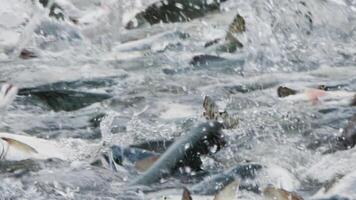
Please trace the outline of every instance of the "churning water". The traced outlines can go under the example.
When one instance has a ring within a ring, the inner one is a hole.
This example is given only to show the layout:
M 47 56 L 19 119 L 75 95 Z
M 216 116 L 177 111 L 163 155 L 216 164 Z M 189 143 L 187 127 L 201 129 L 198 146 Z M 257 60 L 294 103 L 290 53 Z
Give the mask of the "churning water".
M 91 165 L 101 143 L 123 146 L 127 146 L 151 140 L 166 140 L 176 138 L 204 119 L 203 101 L 206 94 L 215 100 L 220 107 L 240 118 L 238 127 L 224 131 L 228 145 L 211 157 L 203 158 L 203 168 L 207 171 L 223 171 L 243 163 L 251 162 L 265 166 L 269 169 L 257 176 L 255 182 L 262 187 L 271 184 L 297 193 L 305 199 L 327 198 L 336 195 L 356 200 L 356 149 L 352 149 L 325 154 L 330 147 L 330 141 L 338 137 L 356 112 L 355 108 L 345 104 L 304 101 L 289 101 L 276 95 L 278 86 L 287 86 L 300 91 L 324 85 L 348 92 L 356 91 L 356 1 L 352 0 L 249 0 L 228 0 L 220 4 L 219 10 L 207 10 L 204 15 L 188 22 L 164 23 L 145 25 L 132 29 L 126 29 L 128 22 L 139 12 L 155 1 L 128 0 L 63 0 L 56 2 L 62 9 L 54 12 L 63 12 L 64 20 L 49 16 L 50 11 L 34 0 L 0 0 L 0 82 L 9 82 L 22 88 L 14 103 L 1 112 L 0 131 L 30 135 L 55 141 L 72 150 L 69 161 L 55 160 L 16 162 L 0 161 L 0 199 L 160 199 L 157 190 L 170 188 L 173 194 L 181 194 L 182 182 L 175 178 L 170 178 L 163 183 L 144 189 L 129 189 L 125 187 L 137 174 L 132 164 L 125 164 L 116 170 Z M 232 52 L 221 51 L 218 44 L 208 45 L 219 39 L 224 39 L 230 24 L 238 13 L 245 21 L 246 30 L 235 35 L 243 46 Z M 51 102 L 46 96 L 25 95 L 29 88 L 44 88 L 51 91 L 75 91 Z M 239 189 L 238 199 L 263 199 L 262 195 L 250 190 Z M 197 184 L 187 181 L 186 186 L 191 189 Z M 149 189 L 156 192 L 148 194 Z

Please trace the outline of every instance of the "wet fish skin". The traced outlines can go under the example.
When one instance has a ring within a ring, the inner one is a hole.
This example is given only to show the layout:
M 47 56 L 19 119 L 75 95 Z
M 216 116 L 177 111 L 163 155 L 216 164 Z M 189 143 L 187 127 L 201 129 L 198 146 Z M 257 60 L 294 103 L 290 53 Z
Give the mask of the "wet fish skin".
M 17 140 L 10 138 L 4 137 L 0 137 L 0 139 L 8 143 L 9 145 L 14 147 L 20 150 L 21 151 L 29 153 L 38 153 L 36 149 L 35 149 L 29 145 Z
M 133 163 L 137 162 L 137 161 L 146 159 L 153 156 L 160 156 L 158 155 L 160 154 L 156 153 L 142 149 L 136 148 L 126 148 L 115 145 L 111 147 L 111 149 L 113 154 L 113 158 L 116 163 L 118 164 L 122 164 L 123 160 L 125 160 L 125 159 Z
M 222 125 L 217 122 L 206 122 L 208 123 L 203 123 L 193 129 L 186 135 L 181 136 L 176 142 L 172 144 L 156 163 L 143 174 L 130 183 L 130 185 L 149 185 L 159 181 L 162 178 L 166 177 L 171 174 L 175 171 L 177 166 L 184 158 L 187 154 L 191 156 L 209 154 L 209 147 L 213 145 L 221 145 L 221 131 Z
M 137 14 L 136 14 L 135 18 L 126 24 L 126 29 L 131 29 L 140 27 L 145 24 L 149 24 L 151 25 L 163 22 L 164 23 L 184 22 L 189 21 L 196 18 L 202 17 L 208 13 L 214 11 L 219 10 L 220 6 L 220 3 L 227 0 L 214 0 L 209 2 L 208 0 L 173 0 L 163 1 L 164 0 L 157 2 L 150 5 L 143 11 Z
M 27 59 L 31 59 L 39 57 L 32 51 L 28 49 L 23 49 L 20 53 L 19 57 L 22 59 L 26 60 Z
M 57 112 L 60 111 L 72 111 L 77 110 L 90 105 L 94 103 L 103 101 L 112 97 L 112 96 L 107 94 L 93 93 L 85 92 L 70 90 L 44 90 L 33 88 L 23 88 L 19 90 L 19 95 L 23 96 L 27 96 L 32 98 L 35 97 L 34 100 L 36 100 L 46 104 L 49 108 Z
M 344 130 L 343 131 L 341 137 L 339 137 L 338 141 L 341 146 L 346 149 L 353 148 L 356 144 L 356 114 L 354 114 L 352 118 L 350 120 L 348 124 Z
M 280 85 L 277 89 L 277 91 L 278 97 L 282 98 L 287 96 L 294 95 L 298 93 L 297 91 L 287 87 L 281 86 Z
M 254 164 L 250 163 L 252 164 L 247 164 L 239 165 L 228 170 L 224 172 L 207 177 L 206 179 L 199 183 L 195 185 L 191 188 L 191 191 L 195 194 L 207 195 L 211 195 L 215 194 L 226 186 L 233 182 L 238 177 L 242 179 L 251 179 L 255 178 L 257 172 L 262 169 L 262 165 L 256 164 Z M 245 186 L 247 185 L 240 185 L 240 189 L 241 188 L 254 191 L 258 193 L 258 189 L 251 185 Z

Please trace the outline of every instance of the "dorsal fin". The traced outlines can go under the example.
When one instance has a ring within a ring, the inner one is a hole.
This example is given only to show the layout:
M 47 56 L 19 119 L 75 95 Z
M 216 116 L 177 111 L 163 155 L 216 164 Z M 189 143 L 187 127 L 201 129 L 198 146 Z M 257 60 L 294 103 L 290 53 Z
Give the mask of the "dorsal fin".
M 241 33 L 246 31 L 246 27 L 245 23 L 246 24 L 244 19 L 241 15 L 237 14 L 230 25 L 228 29 L 228 32 L 232 34 Z
M 6 141 L 9 145 L 14 147 L 18 149 L 19 150 L 23 151 L 27 153 L 38 153 L 36 149 L 35 149 L 29 145 L 14 139 L 5 137 L 0 137 L 2 140 Z
M 240 183 L 238 179 L 235 180 L 225 187 L 215 195 L 214 200 L 232 200 L 236 199 L 236 191 L 238 190 Z

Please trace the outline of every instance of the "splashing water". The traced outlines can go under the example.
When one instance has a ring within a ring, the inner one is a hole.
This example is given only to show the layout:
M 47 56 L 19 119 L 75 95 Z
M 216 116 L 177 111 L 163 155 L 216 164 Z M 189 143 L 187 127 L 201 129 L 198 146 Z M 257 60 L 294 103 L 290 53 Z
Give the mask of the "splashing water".
M 340 129 L 347 127 L 348 121 L 355 113 L 355 108 L 347 105 L 349 96 L 341 95 L 336 98 L 311 102 L 302 98 L 277 98 L 277 86 L 290 87 L 301 94 L 321 85 L 350 94 L 356 91 L 356 1 L 338 0 L 316 1 L 312 0 L 262 1 L 227 0 L 223 2 L 218 10 L 209 11 L 203 16 L 184 22 L 147 24 L 135 29 L 125 29 L 126 25 L 140 12 L 156 1 L 90 0 L 72 0 L 48 1 L 46 8 L 36 1 L 17 0 L 9 2 L 2 0 L 0 11 L 0 82 L 7 82 L 17 85 L 20 89 L 37 88 L 39 96 L 19 94 L 14 102 L 1 116 L 0 130 L 17 134 L 26 134 L 60 142 L 70 149 L 82 159 L 68 161 L 52 160 L 12 163 L 0 162 L 0 198 L 49 199 L 147 199 L 150 195 L 157 200 L 159 193 L 148 194 L 125 188 L 129 181 L 139 175 L 132 165 L 118 166 L 110 149 L 112 145 L 124 147 L 149 141 L 171 140 L 187 133 L 190 128 L 203 121 L 203 102 L 205 94 L 215 100 L 220 108 L 239 118 L 239 125 L 235 128 L 224 131 L 228 145 L 209 158 L 204 158 L 202 167 L 210 172 L 224 171 L 244 163 L 256 163 L 267 167 L 254 182 L 262 187 L 272 184 L 297 193 L 307 199 L 336 195 L 348 196 L 351 200 L 356 198 L 355 192 L 347 189 L 354 182 L 355 150 L 351 149 L 328 154 L 323 154 L 330 149 L 330 142 L 340 135 Z M 238 13 L 245 20 L 246 31 L 232 35 L 244 46 L 231 53 L 222 50 L 230 24 Z M 73 102 L 64 100 L 70 97 L 83 101 L 80 108 L 69 111 L 54 111 L 50 105 L 65 101 L 70 108 Z M 181 182 L 172 178 L 154 188 L 142 188 L 149 191 L 173 188 L 172 193 L 179 194 Z M 92 160 L 103 153 L 109 156 L 109 169 L 90 165 Z M 50 8 L 57 3 L 62 9 L 64 20 L 49 17 Z M 240 190 L 238 194 L 239 199 L 263 198 L 251 191 Z M 112 98 L 86 104 L 89 97 L 94 99 L 100 94 L 108 95 Z M 19 57 L 24 48 L 31 52 L 32 58 L 27 60 Z M 330 187 L 329 193 L 322 190 Z

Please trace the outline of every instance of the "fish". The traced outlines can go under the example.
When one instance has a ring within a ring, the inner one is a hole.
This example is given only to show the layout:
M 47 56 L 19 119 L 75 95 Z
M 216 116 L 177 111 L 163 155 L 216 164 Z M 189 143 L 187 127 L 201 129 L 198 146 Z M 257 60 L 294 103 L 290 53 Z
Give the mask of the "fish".
M 243 48 L 244 45 L 243 45 L 237 37 L 237 35 L 244 33 L 246 30 L 246 23 L 244 18 L 239 14 L 237 14 L 229 26 L 227 31 L 226 32 L 225 38 L 219 38 L 212 41 L 207 42 L 204 46 L 205 47 L 209 47 L 214 45 L 219 44 L 216 50 L 222 52 L 232 53 L 239 49 Z
M 263 169 L 263 166 L 258 164 L 252 163 L 246 164 L 241 164 L 231 168 L 221 173 L 218 173 L 207 177 L 199 183 L 192 186 L 191 191 L 196 194 L 205 195 L 211 195 L 215 194 L 224 188 L 228 185 L 232 183 L 237 179 L 243 180 L 246 179 L 254 179 L 257 175 L 257 173 Z M 259 192 L 259 188 L 253 185 L 249 184 L 245 184 L 239 183 L 239 187 L 242 189 L 249 190 L 257 193 Z
M 0 93 L 0 109 L 2 109 L 6 107 L 14 101 L 18 92 L 18 87 L 15 86 L 7 83 L 2 85 Z
M 208 96 L 205 96 L 203 103 L 203 108 L 205 109 L 205 113 L 204 111 L 203 115 L 207 120 L 216 120 L 222 123 L 224 128 L 227 129 L 232 129 L 237 127 L 239 123 L 239 121 L 238 117 L 234 116 L 232 116 L 225 110 L 220 110 L 218 106 L 212 98 Z
M 57 2 L 52 1 L 52 2 L 48 0 L 39 0 L 39 3 L 45 8 L 47 8 L 48 7 L 50 11 L 49 14 L 49 16 L 54 18 L 58 20 L 64 20 L 64 12 L 63 8 L 56 3 Z
M 161 179 L 166 177 L 170 175 L 176 171 L 179 165 L 184 159 L 186 157 L 194 158 L 199 157 L 202 155 L 206 155 L 210 153 L 210 147 L 215 145 L 219 151 L 225 144 L 221 131 L 222 125 L 215 121 L 209 121 L 201 124 L 193 128 L 189 133 L 178 138 L 160 157 L 149 169 L 142 174 L 137 177 L 137 178 L 128 184 L 132 186 L 137 185 L 150 185 L 157 182 Z
M 312 105 L 336 105 L 349 106 L 353 106 L 355 99 L 356 93 L 354 92 L 338 90 L 337 91 L 331 90 L 332 91 L 322 89 L 308 88 L 302 91 L 299 91 L 286 87 L 281 86 L 277 88 L 277 93 L 278 97 L 290 102 L 303 102 L 303 101 L 312 103 Z
M 280 85 L 277 89 L 277 93 L 278 97 L 282 98 L 285 97 L 292 95 L 298 94 L 297 93 L 297 91 L 287 87 L 281 86 Z
M 62 148 L 55 142 L 30 136 L 20 135 L 0 132 L 0 160 L 19 161 L 29 159 L 42 159 L 57 158 L 62 160 L 66 160 L 69 158 L 65 155 L 70 152 Z
M 30 59 L 36 58 L 38 57 L 34 51 L 27 49 L 22 49 L 22 51 L 21 51 L 19 56 L 20 58 L 25 60 Z
M 178 0 L 161 0 L 150 5 L 143 11 L 136 14 L 134 18 L 129 21 L 125 26 L 126 29 L 132 29 L 141 27 L 148 24 L 152 25 L 160 23 L 164 23 L 185 22 L 190 21 L 196 18 L 202 17 L 207 14 L 215 11 L 219 11 L 221 3 L 227 1 L 225 0 Z
M 159 158 L 159 156 L 152 156 L 150 157 L 149 157 L 145 159 L 140 160 L 135 163 L 135 167 L 138 171 L 143 172 L 148 170 Z
M 343 147 L 343 149 L 347 149 L 352 148 L 356 145 L 356 115 L 355 113 L 351 119 L 350 119 L 348 124 L 343 130 L 341 135 L 338 139 L 338 141 L 339 145 Z
M 21 96 L 26 96 L 36 101 L 43 103 L 56 112 L 61 111 L 74 111 L 88 106 L 97 102 L 100 102 L 111 98 L 112 96 L 107 94 L 97 93 L 84 92 L 66 89 L 44 89 L 44 86 L 40 86 L 37 88 L 21 88 L 18 94 Z

